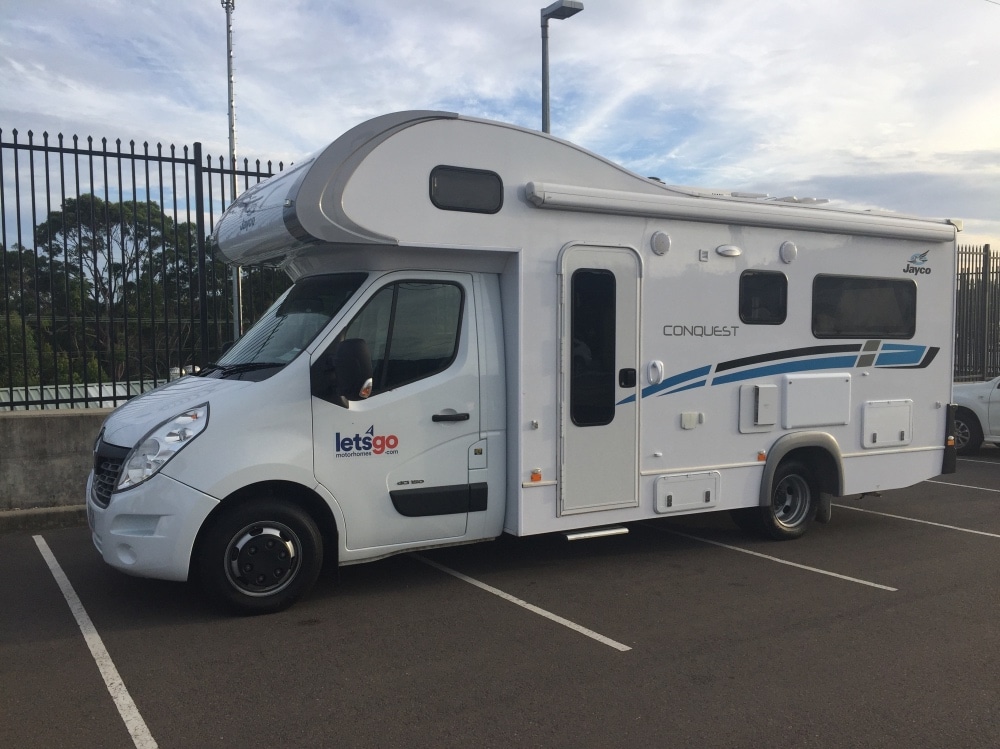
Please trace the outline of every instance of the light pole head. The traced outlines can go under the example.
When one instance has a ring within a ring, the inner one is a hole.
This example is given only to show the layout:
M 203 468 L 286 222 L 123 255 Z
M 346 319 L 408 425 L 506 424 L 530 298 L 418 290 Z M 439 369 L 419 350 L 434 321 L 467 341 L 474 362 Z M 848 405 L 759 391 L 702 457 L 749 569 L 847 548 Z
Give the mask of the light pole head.
M 585 5 L 579 0 L 556 0 L 556 2 L 541 10 L 541 16 L 543 21 L 550 19 L 562 20 L 570 17 L 583 10 Z

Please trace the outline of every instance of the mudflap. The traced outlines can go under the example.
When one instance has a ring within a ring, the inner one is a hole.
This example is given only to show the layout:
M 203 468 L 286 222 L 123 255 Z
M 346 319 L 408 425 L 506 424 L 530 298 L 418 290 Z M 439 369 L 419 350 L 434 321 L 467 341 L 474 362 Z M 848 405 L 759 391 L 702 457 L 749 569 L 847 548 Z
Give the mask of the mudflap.
M 942 466 L 942 475 L 955 473 L 957 469 L 957 449 L 955 445 L 954 430 L 955 417 L 957 410 L 957 404 L 948 404 L 948 410 L 946 424 L 945 447 Z

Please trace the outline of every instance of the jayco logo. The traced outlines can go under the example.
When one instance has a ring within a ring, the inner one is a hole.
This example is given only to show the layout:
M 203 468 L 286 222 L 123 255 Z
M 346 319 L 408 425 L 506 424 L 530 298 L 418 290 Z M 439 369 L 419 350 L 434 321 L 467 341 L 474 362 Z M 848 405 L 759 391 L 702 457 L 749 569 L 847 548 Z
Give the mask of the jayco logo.
M 399 438 L 395 435 L 376 435 L 373 424 L 364 434 L 357 433 L 352 436 L 343 436 L 338 431 L 335 437 L 336 457 L 351 457 L 388 454 L 398 454 Z
M 924 267 L 928 260 L 928 251 L 921 253 L 917 253 L 912 256 L 903 270 L 904 273 L 916 275 L 921 274 L 931 274 L 931 268 Z

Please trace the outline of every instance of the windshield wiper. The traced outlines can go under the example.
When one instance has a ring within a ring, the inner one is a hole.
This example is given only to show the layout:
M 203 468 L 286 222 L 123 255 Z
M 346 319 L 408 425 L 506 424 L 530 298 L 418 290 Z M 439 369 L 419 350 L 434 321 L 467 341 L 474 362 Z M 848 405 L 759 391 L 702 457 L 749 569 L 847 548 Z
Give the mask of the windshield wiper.
M 285 367 L 286 363 L 282 362 L 245 362 L 243 363 L 228 365 L 221 365 L 217 363 L 210 364 L 202 373 L 216 370 L 220 371 L 222 377 L 227 377 L 233 375 L 264 369 Z

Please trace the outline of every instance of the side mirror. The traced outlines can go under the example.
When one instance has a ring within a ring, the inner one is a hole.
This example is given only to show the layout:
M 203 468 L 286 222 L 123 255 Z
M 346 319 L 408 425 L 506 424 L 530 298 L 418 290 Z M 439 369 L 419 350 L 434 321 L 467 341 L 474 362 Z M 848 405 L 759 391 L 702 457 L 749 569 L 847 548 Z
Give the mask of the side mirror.
M 372 376 L 373 372 L 370 352 L 367 342 L 362 339 L 348 339 L 343 341 L 338 345 L 334 354 L 335 395 L 351 400 L 363 400 L 370 396 L 373 386 Z

